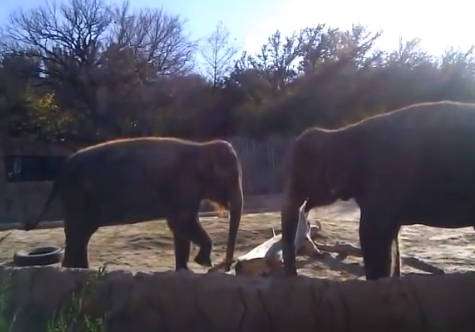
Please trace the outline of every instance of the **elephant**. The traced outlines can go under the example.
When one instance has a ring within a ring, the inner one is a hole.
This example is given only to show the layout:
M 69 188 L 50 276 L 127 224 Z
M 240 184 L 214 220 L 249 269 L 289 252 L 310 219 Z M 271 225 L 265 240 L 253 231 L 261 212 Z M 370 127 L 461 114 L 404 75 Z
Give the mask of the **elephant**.
M 190 252 L 190 241 L 198 245 L 200 249 L 194 260 L 201 266 L 211 267 L 212 240 L 200 223 L 198 215 L 201 202 L 205 200 L 217 209 L 229 211 L 229 230 L 225 260 L 225 270 L 229 272 L 233 259 L 235 245 L 243 208 L 242 171 L 239 159 L 232 145 L 228 141 L 217 139 L 204 142 L 200 142 L 168 137 L 142 137 L 112 140 L 78 150 L 65 160 L 55 181 L 49 197 L 36 221 L 24 223 L 24 230 L 28 231 L 35 228 L 46 212 L 54 197 L 58 195 L 64 221 L 65 245 L 62 267 L 88 268 L 88 244 L 91 237 L 101 226 L 123 224 L 130 224 L 157 219 L 165 219 L 173 235 L 176 270 L 183 269 L 187 270 Z
M 299 215 L 299 207 L 305 202 L 305 210 L 332 204 L 338 200 L 354 200 L 360 209 L 359 238 L 363 259 L 366 280 L 375 280 L 383 278 L 401 276 L 401 259 L 398 239 L 401 226 L 417 224 L 441 228 L 475 227 L 475 104 L 450 101 L 416 103 L 384 114 L 375 115 L 349 125 L 335 129 L 323 129 L 315 126 L 304 130 L 291 145 L 288 161 L 285 167 L 284 196 L 281 208 L 281 215 L 284 276 L 297 276 L 294 241 Z

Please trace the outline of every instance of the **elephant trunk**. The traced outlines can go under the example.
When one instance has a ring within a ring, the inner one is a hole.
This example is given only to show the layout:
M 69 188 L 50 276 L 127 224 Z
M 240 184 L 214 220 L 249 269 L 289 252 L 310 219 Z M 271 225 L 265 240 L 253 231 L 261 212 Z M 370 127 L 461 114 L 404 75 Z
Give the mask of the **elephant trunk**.
M 226 272 L 230 270 L 233 260 L 234 253 L 237 235 L 241 219 L 242 214 L 243 202 L 243 193 L 241 183 L 238 183 L 235 187 L 230 197 L 229 204 L 229 230 L 224 268 Z

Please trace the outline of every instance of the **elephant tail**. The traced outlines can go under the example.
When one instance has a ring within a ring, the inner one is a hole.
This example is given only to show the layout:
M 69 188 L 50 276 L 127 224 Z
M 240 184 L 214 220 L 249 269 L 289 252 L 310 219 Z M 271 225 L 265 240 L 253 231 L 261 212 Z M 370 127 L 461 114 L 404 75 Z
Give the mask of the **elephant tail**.
M 37 227 L 37 226 L 47 211 L 51 203 L 55 197 L 58 191 L 59 185 L 58 186 L 59 181 L 55 180 L 57 181 L 54 181 L 52 189 L 48 198 L 45 204 L 44 205 L 42 210 L 37 219 L 32 222 L 26 222 L 24 225 L 24 229 L 25 231 L 29 231 Z

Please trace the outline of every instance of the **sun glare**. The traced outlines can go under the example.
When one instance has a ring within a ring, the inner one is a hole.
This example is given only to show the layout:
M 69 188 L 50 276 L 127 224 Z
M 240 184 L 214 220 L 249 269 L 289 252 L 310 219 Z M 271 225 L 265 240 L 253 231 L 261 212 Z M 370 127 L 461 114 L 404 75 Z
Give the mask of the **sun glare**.
M 352 23 L 360 23 L 367 26 L 373 31 L 381 29 L 385 31 L 378 43 L 379 48 L 390 49 L 397 47 L 400 34 L 405 41 L 419 36 L 422 40 L 421 45 L 432 54 L 439 54 L 450 45 L 466 49 L 475 43 L 475 22 L 472 18 L 473 12 L 467 8 L 467 2 L 460 0 L 456 0 L 436 2 L 424 0 L 414 1 L 403 0 L 384 4 L 379 1 L 371 0 L 354 1 L 350 0 L 334 1 L 286 0 L 274 14 L 266 19 L 247 33 L 246 42 L 247 49 L 254 51 L 259 49 L 266 40 L 268 36 L 278 29 L 285 34 L 289 34 L 296 30 L 308 26 L 314 26 L 320 23 L 325 23 L 331 26 L 346 29 L 350 28 Z

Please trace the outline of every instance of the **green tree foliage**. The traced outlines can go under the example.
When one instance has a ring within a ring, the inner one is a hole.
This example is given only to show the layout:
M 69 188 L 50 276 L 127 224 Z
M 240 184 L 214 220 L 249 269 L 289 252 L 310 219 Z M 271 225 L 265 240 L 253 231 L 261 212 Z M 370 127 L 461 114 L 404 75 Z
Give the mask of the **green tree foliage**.
M 32 9 L 13 12 L 2 28 L 0 39 L 0 135 L 35 135 L 43 139 L 101 140 L 113 137 L 153 135 L 169 135 L 200 139 L 238 135 L 261 137 L 272 135 L 294 135 L 312 125 L 334 128 L 380 113 L 417 102 L 444 100 L 475 101 L 474 55 L 473 48 L 466 50 L 447 49 L 443 55 L 429 54 L 421 48 L 419 39 L 401 41 L 391 50 L 380 50 L 375 45 L 382 32 L 370 32 L 360 24 L 344 30 L 320 24 L 297 31 L 287 36 L 276 30 L 256 54 L 238 53 L 238 47 L 222 23 L 200 43 L 188 37 L 184 19 L 161 8 L 145 8 L 133 11 L 126 2 L 118 6 L 99 0 L 70 0 L 62 3 L 49 2 Z

